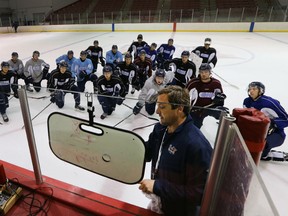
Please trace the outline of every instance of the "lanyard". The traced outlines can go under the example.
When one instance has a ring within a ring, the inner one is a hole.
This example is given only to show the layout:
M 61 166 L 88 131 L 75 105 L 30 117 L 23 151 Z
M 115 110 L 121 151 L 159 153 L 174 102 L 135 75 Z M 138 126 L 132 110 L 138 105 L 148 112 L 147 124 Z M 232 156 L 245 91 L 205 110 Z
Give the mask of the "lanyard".
M 159 150 L 157 159 L 155 167 L 152 172 L 151 174 L 151 178 L 154 179 L 155 179 L 155 175 L 157 174 L 160 161 L 161 156 L 162 154 L 162 150 L 164 141 L 168 128 L 167 128 L 164 133 L 162 138 Z

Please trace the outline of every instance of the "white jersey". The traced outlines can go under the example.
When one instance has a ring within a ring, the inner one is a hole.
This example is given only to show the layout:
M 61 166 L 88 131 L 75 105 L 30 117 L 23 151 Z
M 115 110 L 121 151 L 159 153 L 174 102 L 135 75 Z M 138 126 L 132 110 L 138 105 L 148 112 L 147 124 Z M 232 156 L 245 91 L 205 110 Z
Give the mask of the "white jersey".
M 168 82 L 168 79 L 165 79 L 166 77 L 164 79 L 163 83 L 160 85 L 157 84 L 155 80 L 155 74 L 148 79 L 146 80 L 144 85 L 138 97 L 139 103 L 143 106 L 144 106 L 146 101 L 148 103 L 152 103 L 156 102 L 158 94 L 158 91 L 164 88 Z
M 44 60 L 40 59 L 39 59 L 36 61 L 32 59 L 31 59 L 26 62 L 24 70 L 24 74 L 26 77 L 31 76 L 32 76 L 33 80 L 33 82 L 37 82 L 36 83 L 41 81 L 43 76 L 43 67 L 49 67 L 49 63 L 48 65 Z
M 24 71 L 24 67 L 23 62 L 19 59 L 18 58 L 16 62 L 14 62 L 10 59 L 9 61 L 8 59 L 8 62 L 10 66 L 10 68 L 8 68 L 19 75 L 22 75 Z

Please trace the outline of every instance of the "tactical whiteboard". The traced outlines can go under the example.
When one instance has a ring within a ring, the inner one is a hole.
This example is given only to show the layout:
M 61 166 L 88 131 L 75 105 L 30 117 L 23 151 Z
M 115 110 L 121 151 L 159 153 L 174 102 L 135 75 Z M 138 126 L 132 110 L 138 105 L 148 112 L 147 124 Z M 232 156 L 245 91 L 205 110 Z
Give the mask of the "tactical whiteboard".
M 93 127 L 89 126 L 89 121 L 81 119 L 61 113 L 55 112 L 49 115 L 48 120 L 48 128 L 49 144 L 52 151 L 59 159 L 75 165 L 82 168 L 109 178 L 128 184 L 135 184 L 142 180 L 144 174 L 145 164 L 145 149 L 144 140 L 138 135 L 132 132 L 97 123 L 93 123 Z

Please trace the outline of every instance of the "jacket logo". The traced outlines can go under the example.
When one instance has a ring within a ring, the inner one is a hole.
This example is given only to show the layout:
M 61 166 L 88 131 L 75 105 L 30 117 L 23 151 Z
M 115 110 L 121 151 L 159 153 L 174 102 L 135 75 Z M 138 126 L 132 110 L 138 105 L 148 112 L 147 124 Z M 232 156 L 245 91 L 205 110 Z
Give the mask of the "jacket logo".
M 170 144 L 168 150 L 170 154 L 174 155 L 176 153 L 177 149 L 173 146 L 171 145 L 173 144 Z

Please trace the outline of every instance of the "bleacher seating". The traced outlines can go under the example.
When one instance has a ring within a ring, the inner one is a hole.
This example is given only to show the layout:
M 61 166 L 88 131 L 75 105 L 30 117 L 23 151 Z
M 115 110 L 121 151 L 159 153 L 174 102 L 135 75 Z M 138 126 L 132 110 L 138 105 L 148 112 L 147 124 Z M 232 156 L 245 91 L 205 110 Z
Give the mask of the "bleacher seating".
M 107 1 L 98 1 L 91 12 L 110 12 L 121 11 L 123 5 L 125 1 L 126 0 L 111 0 Z
M 256 8 L 256 2 L 253 0 L 236 0 L 232 1 L 228 0 L 216 0 L 216 7 L 220 9 L 237 8 Z
M 80 13 L 84 13 L 87 9 L 90 4 L 91 4 L 92 0 L 80 0 L 76 2 L 69 5 L 58 10 L 53 13 L 56 14 L 67 14 Z
M 145 1 L 133 1 L 132 6 L 131 4 L 131 9 L 129 10 L 134 11 L 143 11 L 156 10 L 158 5 L 159 0 L 147 0 Z
M 169 9 L 174 10 L 187 9 L 185 10 L 194 9 L 200 9 L 200 1 L 198 0 L 171 0 L 171 8 Z

